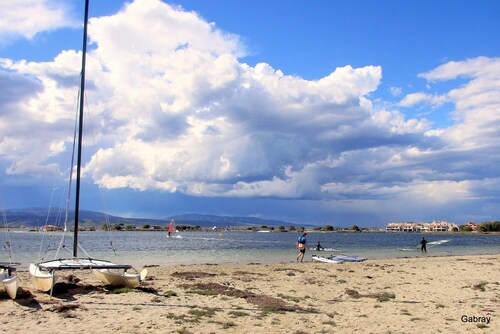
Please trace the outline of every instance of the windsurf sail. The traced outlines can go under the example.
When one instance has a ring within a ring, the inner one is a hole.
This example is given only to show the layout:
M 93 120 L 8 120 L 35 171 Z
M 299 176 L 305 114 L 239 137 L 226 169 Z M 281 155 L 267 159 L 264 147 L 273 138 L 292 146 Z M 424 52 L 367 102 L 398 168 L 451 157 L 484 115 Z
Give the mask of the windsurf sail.
M 448 242 L 451 240 L 437 240 L 439 241 L 428 242 L 428 244 L 426 245 L 431 246 L 435 246 L 443 244 Z
M 168 237 L 172 237 L 176 232 L 176 223 L 174 219 L 171 219 L 171 220 L 168 226 Z
M 366 260 L 366 258 L 358 256 L 339 255 L 333 255 L 329 257 L 328 258 L 328 259 L 336 261 L 351 262 L 361 262 Z

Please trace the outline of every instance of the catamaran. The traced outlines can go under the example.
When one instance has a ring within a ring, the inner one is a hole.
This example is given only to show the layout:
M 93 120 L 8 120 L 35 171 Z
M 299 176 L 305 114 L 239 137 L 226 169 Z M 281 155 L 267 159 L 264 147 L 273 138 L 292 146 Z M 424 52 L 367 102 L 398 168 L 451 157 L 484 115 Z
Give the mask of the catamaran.
M 7 237 L 7 240 L 3 241 L 2 248 L 8 252 L 10 262 L 0 262 L 0 279 L 6 291 L 10 298 L 15 299 L 17 294 L 18 286 L 18 279 L 16 273 L 16 267 L 20 264 L 13 262 L 13 252 L 5 210 L 3 210 L 3 204 L 2 206 L 2 210 L 4 233 Z M 1 195 L 0 197 L 0 203 L 1 201 Z
M 100 279 L 106 284 L 119 286 L 136 287 L 143 281 L 147 274 L 146 268 L 139 272 L 131 273 L 126 271 L 133 269 L 131 265 L 125 264 L 117 264 L 110 261 L 94 259 L 89 257 L 78 257 L 79 242 L 78 244 L 80 197 L 80 186 L 82 151 L 83 123 L 83 114 L 85 90 L 85 73 L 87 42 L 87 33 L 89 6 L 89 0 L 85 0 L 85 7 L 82 58 L 79 98 L 77 162 L 76 167 L 76 183 L 75 210 L 73 236 L 73 257 L 65 259 L 57 258 L 52 260 L 30 264 L 29 270 L 34 282 L 36 289 L 43 291 L 50 291 L 52 295 L 52 290 L 57 278 L 56 273 L 61 270 L 92 270 L 96 277 Z M 70 175 L 70 185 L 72 180 Z

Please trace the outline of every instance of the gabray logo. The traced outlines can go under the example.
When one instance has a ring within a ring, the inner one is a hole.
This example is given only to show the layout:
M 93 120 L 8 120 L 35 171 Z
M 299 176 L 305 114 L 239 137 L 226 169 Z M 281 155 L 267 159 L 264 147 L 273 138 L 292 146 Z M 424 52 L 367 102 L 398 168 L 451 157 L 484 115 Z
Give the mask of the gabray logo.
M 463 315 L 461 316 L 461 320 L 462 322 L 479 323 L 483 323 L 490 324 L 491 320 L 491 317 L 479 316 L 471 316 Z

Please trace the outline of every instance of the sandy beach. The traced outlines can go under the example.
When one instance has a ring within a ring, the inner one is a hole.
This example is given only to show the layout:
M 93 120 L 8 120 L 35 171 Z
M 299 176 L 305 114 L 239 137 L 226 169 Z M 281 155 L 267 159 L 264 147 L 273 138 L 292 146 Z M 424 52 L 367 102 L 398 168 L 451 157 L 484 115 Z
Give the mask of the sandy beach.
M 191 265 L 148 268 L 149 276 L 140 289 L 115 289 L 102 285 L 89 271 L 63 272 L 52 297 L 45 293 L 34 291 L 28 272 L 19 272 L 20 286 L 17 299 L 12 302 L 2 290 L 0 296 L 0 312 L 1 326 L 5 332 L 22 333 L 36 332 L 73 333 L 297 333 L 500 333 L 500 254 L 492 255 L 374 259 L 359 263 L 330 264 L 310 262 L 310 252 L 303 263 Z

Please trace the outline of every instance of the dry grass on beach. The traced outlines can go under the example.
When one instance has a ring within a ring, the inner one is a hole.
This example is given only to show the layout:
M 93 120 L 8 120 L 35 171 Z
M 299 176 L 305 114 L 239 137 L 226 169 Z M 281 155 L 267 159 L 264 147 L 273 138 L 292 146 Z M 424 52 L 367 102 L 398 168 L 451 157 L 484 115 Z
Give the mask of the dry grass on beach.
M 4 292 L 0 294 L 0 321 L 4 331 L 23 333 L 44 331 L 58 333 L 82 333 L 90 331 L 100 333 L 263 333 L 412 333 L 416 332 L 437 333 L 500 333 L 500 281 L 500 254 L 494 255 L 384 259 L 368 260 L 362 263 L 331 264 L 307 262 L 303 263 L 195 265 L 149 268 L 150 274 L 143 286 L 137 289 L 103 287 L 88 271 L 73 271 L 66 281 L 57 284 L 52 299 L 48 294 L 34 291 L 27 272 L 20 272 L 21 286 L 16 301 L 11 301 Z M 468 322 L 477 319 L 485 321 Z

